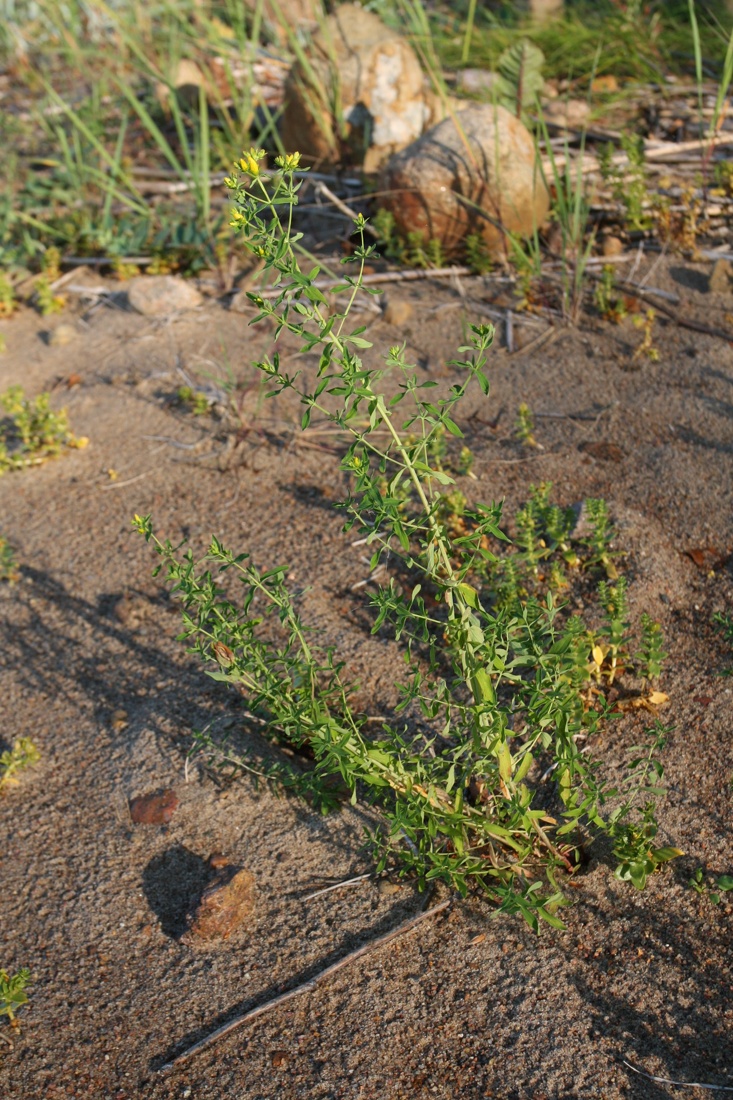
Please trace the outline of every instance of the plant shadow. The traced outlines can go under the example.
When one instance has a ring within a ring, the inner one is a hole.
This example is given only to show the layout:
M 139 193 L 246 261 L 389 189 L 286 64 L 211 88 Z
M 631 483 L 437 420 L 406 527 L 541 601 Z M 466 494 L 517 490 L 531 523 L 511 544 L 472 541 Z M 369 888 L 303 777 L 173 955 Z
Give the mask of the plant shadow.
M 623 1060 L 643 1073 L 686 1083 L 703 1082 L 714 1089 L 733 1085 L 729 1068 L 733 1063 L 733 1034 L 725 1022 L 730 1008 L 730 971 L 719 963 L 731 950 L 725 915 L 717 914 L 707 923 L 706 936 L 700 938 L 698 921 L 680 919 L 679 911 L 655 905 L 635 907 L 632 941 L 615 944 L 611 935 L 600 950 L 586 953 L 582 963 L 571 971 L 571 979 L 582 999 L 592 1035 L 613 1043 Z M 669 1085 L 651 1080 L 628 1069 L 630 1095 L 648 1100 L 661 1100 L 670 1096 Z M 600 905 L 587 904 L 588 925 L 609 923 L 608 911 Z M 629 972 L 638 972 L 638 981 L 629 980 Z

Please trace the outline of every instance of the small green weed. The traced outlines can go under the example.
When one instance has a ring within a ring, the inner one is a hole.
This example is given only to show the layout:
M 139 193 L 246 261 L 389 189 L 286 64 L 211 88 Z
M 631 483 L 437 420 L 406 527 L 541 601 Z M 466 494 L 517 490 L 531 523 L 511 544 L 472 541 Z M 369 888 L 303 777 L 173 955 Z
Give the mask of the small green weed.
M 544 54 L 540 48 L 527 39 L 523 39 L 508 47 L 499 58 L 497 68 L 499 77 L 496 88 L 498 102 L 518 117 L 523 117 L 527 111 L 534 108 L 544 87 L 542 72 L 545 61 Z
M 11 317 L 17 308 L 17 302 L 12 282 L 4 272 L 0 272 L 0 317 Z
M 697 868 L 689 882 L 689 886 L 700 895 L 708 898 L 714 904 L 718 904 L 722 901 L 721 894 L 733 891 L 733 876 L 723 874 L 718 876 L 708 873 L 702 868 Z
M 487 275 L 493 268 L 493 261 L 485 241 L 482 235 L 475 232 L 467 235 L 465 242 L 465 262 L 476 275 Z
M 585 503 L 591 533 L 588 538 L 588 547 L 590 554 L 589 563 L 599 565 L 603 567 L 609 580 L 616 580 L 619 575 L 615 563 L 617 553 L 613 548 L 614 537 L 615 533 L 605 500 L 597 498 L 588 498 Z
M 627 309 L 624 296 L 619 293 L 616 288 L 616 273 L 613 265 L 607 264 L 602 268 L 601 276 L 596 284 L 594 292 L 594 304 L 600 315 L 605 319 L 618 324 L 627 314 Z
M 19 575 L 15 553 L 12 547 L 6 538 L 0 535 L 0 580 L 11 584 L 18 580 Z
M 16 1014 L 28 1001 L 28 996 L 25 991 L 31 980 L 30 970 L 23 968 L 12 976 L 5 969 L 0 969 L 0 1016 L 7 1016 L 11 1024 L 17 1027 Z
M 653 331 L 656 318 L 656 313 L 654 309 L 648 308 L 643 316 L 635 315 L 633 319 L 634 326 L 642 330 L 642 341 L 633 353 L 633 360 L 644 358 L 651 362 L 657 362 L 660 356 L 659 349 L 655 346 Z
M 729 648 L 733 650 L 733 616 L 722 612 L 716 612 L 713 616 L 713 623 L 722 635 Z M 727 676 L 733 676 L 733 667 L 725 670 L 720 675 Z
M 48 316 L 62 311 L 65 305 L 65 300 L 62 296 L 54 294 L 51 284 L 46 273 L 37 277 L 35 284 L 34 300 L 37 307 L 42 316 Z
M 540 449 L 540 445 L 537 441 L 534 434 L 535 430 L 534 418 L 528 405 L 523 402 L 519 406 L 515 423 L 515 435 L 518 440 L 525 445 L 532 448 Z
M 25 396 L 21 387 L 16 385 L 9 388 L 4 394 L 0 394 L 0 404 L 8 416 L 10 425 L 0 423 L 0 474 L 34 465 L 39 465 L 68 448 L 83 449 L 88 443 L 87 437 L 75 437 L 70 430 L 66 411 L 55 412 L 50 409 L 50 394 L 44 393 L 31 400 Z
M 611 186 L 614 199 L 621 204 L 624 211 L 626 228 L 631 231 L 643 231 L 651 228 L 652 222 L 646 176 L 646 170 L 643 137 L 632 132 L 624 132 L 621 137 L 621 147 L 627 158 L 627 165 L 617 166 L 611 162 L 615 149 L 611 144 L 604 145 L 599 152 L 599 165 L 602 177 Z
M 178 403 L 197 416 L 205 415 L 209 412 L 210 404 L 208 397 L 204 393 L 196 391 L 191 386 L 185 385 L 178 388 L 176 396 Z
M 631 751 L 636 754 L 628 763 L 626 776 L 620 785 L 619 793 L 625 794 L 624 800 L 609 816 L 609 833 L 614 842 L 613 853 L 617 861 L 616 877 L 622 881 L 629 881 L 638 889 L 643 889 L 649 876 L 664 864 L 684 854 L 681 850 L 670 846 L 655 847 L 654 843 L 658 830 L 655 814 L 655 799 L 666 792 L 660 785 L 664 770 L 655 755 L 663 748 L 670 730 L 656 721 L 651 741 L 645 745 L 635 746 Z M 629 812 L 634 805 L 642 796 L 647 798 L 637 821 L 629 821 Z
M 713 171 L 713 177 L 715 185 L 728 195 L 733 195 L 733 161 L 727 160 L 722 160 L 715 163 Z
M 663 633 L 660 625 L 645 612 L 641 616 L 640 622 L 642 633 L 641 646 L 635 658 L 636 673 L 650 685 L 655 682 L 661 674 L 662 666 L 667 654 L 663 649 Z
M 391 211 L 381 208 L 376 213 L 373 224 L 379 236 L 380 247 L 385 256 L 405 266 L 418 269 L 441 268 L 445 266 L 446 260 L 441 243 L 438 239 L 433 238 L 426 240 L 422 232 L 414 231 L 409 233 L 403 238 L 397 231 L 395 218 Z
M 16 773 L 37 763 L 40 759 L 40 753 L 30 738 L 21 738 L 16 740 L 12 748 L 0 754 L 0 793 L 8 786 L 16 785 L 18 781 L 15 777 Z

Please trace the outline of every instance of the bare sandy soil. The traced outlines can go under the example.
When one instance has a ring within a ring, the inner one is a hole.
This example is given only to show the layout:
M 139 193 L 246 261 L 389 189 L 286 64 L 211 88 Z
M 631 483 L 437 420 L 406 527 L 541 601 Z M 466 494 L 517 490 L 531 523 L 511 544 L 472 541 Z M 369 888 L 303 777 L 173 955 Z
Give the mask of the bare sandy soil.
M 16 546 L 22 578 L 0 588 L 0 740 L 31 736 L 43 757 L 0 802 L 2 905 L 0 965 L 33 970 L 32 996 L 18 1035 L 1 1025 L 0 1088 L 7 1100 L 182 1098 L 197 1100 L 465 1098 L 649 1100 L 680 1095 L 676 1088 L 642 1078 L 623 1063 L 675 1080 L 733 1086 L 733 948 L 730 905 L 699 897 L 687 885 L 693 871 L 732 872 L 733 682 L 719 675 L 733 660 L 711 625 L 713 611 L 733 608 L 733 348 L 727 342 L 657 321 L 658 364 L 632 358 L 639 331 L 589 320 L 535 351 L 491 354 L 491 399 L 463 411 L 478 480 L 460 485 L 473 500 L 521 502 L 530 483 L 551 480 L 560 504 L 605 495 L 619 527 L 634 616 L 645 610 L 662 622 L 670 655 L 661 686 L 671 698 L 661 717 L 674 728 L 663 754 L 669 794 L 661 809 L 661 838 L 687 853 L 637 894 L 597 859 L 575 883 L 565 931 L 534 935 L 516 920 L 495 920 L 480 902 L 464 902 L 165 1076 L 158 1067 L 227 1018 L 307 978 L 352 949 L 419 911 L 424 899 L 409 883 L 388 894 L 371 881 L 304 902 L 320 884 L 371 869 L 361 838 L 372 811 L 360 805 L 327 818 L 244 780 L 225 787 L 185 761 L 192 728 L 241 722 L 242 701 L 211 681 L 177 641 L 179 614 L 151 575 L 152 553 L 130 527 L 132 513 L 153 513 L 159 533 L 202 550 L 213 532 L 263 565 L 288 563 L 308 621 L 321 629 L 349 663 L 374 714 L 395 702 L 395 650 L 387 639 L 369 635 L 364 586 L 368 568 L 330 504 L 345 488 L 331 442 L 315 435 L 309 447 L 297 441 L 295 410 L 282 400 L 258 410 L 256 385 L 245 399 L 246 434 L 228 444 L 214 439 L 216 423 L 184 413 L 171 402 L 183 370 L 248 376 L 267 336 L 212 299 L 195 312 L 157 322 L 110 305 L 74 319 L 80 334 L 67 348 L 49 347 L 43 333 L 70 315 L 47 322 L 28 312 L 2 325 L 10 349 L 0 362 L 0 388 L 20 382 L 31 396 L 50 387 L 90 447 L 0 481 L 0 530 Z M 464 322 L 485 319 L 491 285 L 466 281 L 467 304 L 453 286 L 422 283 L 388 290 L 413 308 L 403 331 L 367 317 L 376 352 L 403 338 L 425 372 L 446 382 Z M 254 873 L 258 889 L 254 923 L 224 943 L 193 947 L 179 941 L 185 913 L 211 875 L 206 860 L 215 850 Z M 705 292 L 704 268 L 675 263 L 657 268 L 652 282 L 683 297 L 683 312 L 724 328 L 730 300 Z M 127 800 L 141 793 L 170 786 L 181 800 L 168 826 L 132 825 Z M 603 758 L 621 762 L 646 725 L 638 713 L 613 727 L 594 748 Z M 522 448 L 511 435 L 520 401 L 534 410 L 542 452 Z

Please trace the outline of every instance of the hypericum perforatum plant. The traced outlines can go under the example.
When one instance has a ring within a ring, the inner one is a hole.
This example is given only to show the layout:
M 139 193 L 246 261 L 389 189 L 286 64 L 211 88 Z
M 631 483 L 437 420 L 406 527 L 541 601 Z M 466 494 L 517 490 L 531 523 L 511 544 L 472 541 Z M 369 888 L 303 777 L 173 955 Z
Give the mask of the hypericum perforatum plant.
M 325 810 L 344 798 L 369 798 L 379 806 L 383 825 L 368 834 L 381 868 L 393 861 L 423 882 L 441 878 L 460 892 L 481 889 L 502 912 L 519 913 L 536 929 L 541 919 L 559 927 L 558 907 L 564 902 L 559 876 L 576 872 L 581 845 L 597 834 L 611 835 L 619 850 L 620 867 L 650 860 L 653 795 L 640 813 L 625 786 L 617 790 L 606 781 L 584 745 L 610 710 L 591 673 L 593 638 L 579 618 L 567 613 L 540 580 L 542 554 L 572 557 L 569 515 L 542 496 L 545 530 L 530 553 L 527 542 L 504 560 L 498 548 L 508 544 L 499 504 L 446 503 L 453 480 L 440 456 L 442 438 L 463 436 L 455 416 L 469 385 L 488 396 L 487 357 L 494 333 L 490 325 L 473 326 L 454 366 L 457 380 L 444 395 L 433 395 L 435 385 L 406 360 L 404 347 L 390 347 L 380 367 L 367 366 L 361 354 L 371 346 L 362 328 L 349 329 L 348 318 L 374 247 L 365 245 L 363 217 L 354 222 L 360 245 L 347 260 L 358 268 L 335 289 L 350 299 L 343 314 L 327 314 L 323 292 L 314 284 L 320 269 L 301 270 L 294 248 L 293 214 L 299 188 L 297 155 L 276 158 L 277 171 L 265 173 L 261 151 L 251 150 L 227 180 L 235 205 L 231 223 L 275 278 L 275 296 L 250 295 L 259 315 L 302 339 L 303 350 L 319 354 L 316 379 L 289 370 L 277 352 L 256 364 L 269 383 L 269 395 L 294 392 L 303 404 L 302 429 L 316 416 L 344 434 L 342 468 L 351 485 L 340 504 L 347 530 L 357 530 L 372 549 L 371 570 L 386 566 L 386 580 L 369 598 L 375 614 L 373 632 L 389 630 L 405 659 L 395 718 L 370 723 L 354 702 L 353 682 L 335 651 L 308 627 L 288 586 L 286 565 L 259 569 L 248 552 L 233 554 L 214 537 L 204 560 L 154 534 L 150 516 L 134 518 L 137 528 L 155 547 L 171 588 L 184 605 L 184 638 L 211 667 L 211 677 L 237 686 L 265 735 L 308 754 L 314 763 L 306 773 L 286 762 L 273 767 L 229 755 L 245 768 L 303 793 Z M 611 532 L 609 516 L 597 506 L 585 557 L 605 566 Z M 515 592 L 505 600 L 499 596 L 505 561 L 515 570 Z M 645 757 L 658 772 L 656 733 Z M 461 504 L 460 534 L 450 518 Z M 635 791 L 646 786 L 632 768 Z M 531 591 L 518 592 L 524 572 Z M 552 775 L 552 791 L 541 779 Z

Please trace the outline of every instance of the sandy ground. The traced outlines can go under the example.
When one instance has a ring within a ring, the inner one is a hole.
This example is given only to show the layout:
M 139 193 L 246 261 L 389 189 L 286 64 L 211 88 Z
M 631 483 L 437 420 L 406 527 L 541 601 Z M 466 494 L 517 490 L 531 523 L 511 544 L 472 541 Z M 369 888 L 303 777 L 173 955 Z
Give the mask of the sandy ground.
M 329 444 L 305 447 L 293 439 L 294 410 L 283 402 L 259 410 L 256 384 L 245 399 L 245 432 L 234 454 L 213 438 L 215 424 L 179 411 L 171 402 L 183 370 L 253 377 L 250 364 L 268 339 L 213 299 L 193 313 L 155 322 L 114 306 L 45 321 L 28 311 L 1 326 L 10 350 L 0 361 L 0 384 L 22 383 L 30 395 L 50 388 L 90 447 L 0 481 L 0 530 L 16 546 L 22 579 L 0 587 L 1 743 L 32 736 L 43 757 L 0 802 L 2 899 L 0 966 L 32 969 L 33 985 L 20 1036 L 0 1024 L 1 1092 L 9 1100 L 161 1098 L 456 1098 L 655 1100 L 682 1093 L 634 1074 L 624 1060 L 652 1075 L 733 1087 L 733 949 L 730 905 L 698 897 L 687 884 L 696 867 L 731 874 L 732 682 L 719 675 L 732 659 L 711 626 L 712 613 L 733 608 L 733 351 L 729 343 L 658 321 L 659 363 L 633 360 L 639 331 L 590 320 L 536 351 L 491 354 L 491 401 L 464 410 L 478 480 L 460 486 L 472 499 L 522 501 L 529 483 L 551 479 L 560 504 L 605 495 L 620 529 L 634 616 L 645 610 L 662 622 L 670 655 L 662 685 L 670 697 L 663 719 L 675 727 L 663 755 L 669 794 L 661 809 L 662 839 L 687 853 L 638 893 L 614 880 L 608 866 L 594 860 L 576 885 L 565 931 L 534 935 L 516 920 L 495 920 L 483 904 L 466 901 L 166 1075 L 158 1067 L 220 1023 L 308 977 L 418 911 L 424 900 L 409 883 L 384 893 L 371 881 L 304 902 L 320 884 L 371 869 L 361 838 L 372 811 L 359 805 L 326 819 L 245 779 L 226 787 L 184 762 L 193 727 L 238 725 L 242 701 L 209 679 L 176 641 L 179 615 L 151 574 L 154 558 L 129 524 L 132 514 L 152 512 L 160 534 L 203 548 L 212 532 L 262 565 L 288 563 L 306 618 L 339 647 L 376 712 L 395 703 L 395 651 L 389 641 L 369 635 L 364 588 L 353 588 L 369 571 L 331 506 L 345 486 Z M 367 317 L 377 351 L 405 337 L 422 370 L 444 381 L 465 321 L 485 319 L 490 287 L 471 282 L 467 304 L 453 287 L 423 283 L 389 290 L 413 309 L 402 331 Z M 216 850 L 256 875 L 255 921 L 224 944 L 189 947 L 179 940 L 185 913 L 211 876 L 206 860 Z M 654 284 L 682 296 L 686 314 L 722 326 L 731 301 L 703 291 L 705 269 L 678 262 L 656 269 Z M 168 826 L 132 825 L 127 801 L 140 793 L 174 786 L 181 803 Z M 638 715 L 610 730 L 598 747 L 605 759 L 620 762 L 645 726 Z M 535 411 L 541 451 L 522 449 L 511 436 L 519 402 Z M 47 345 L 47 329 L 72 320 L 79 337 L 64 349 Z M 707 550 L 702 569 L 687 554 Z

